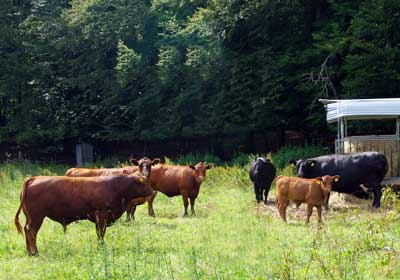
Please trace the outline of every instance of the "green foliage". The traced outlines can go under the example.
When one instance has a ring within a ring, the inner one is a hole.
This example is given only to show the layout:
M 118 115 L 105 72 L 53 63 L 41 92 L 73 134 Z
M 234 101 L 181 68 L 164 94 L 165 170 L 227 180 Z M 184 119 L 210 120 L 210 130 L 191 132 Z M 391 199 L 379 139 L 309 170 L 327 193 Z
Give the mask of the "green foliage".
M 138 79 L 134 77 L 136 77 L 139 75 L 140 71 L 141 56 L 133 50 L 129 48 L 121 41 L 119 41 L 117 46 L 118 50 L 118 55 L 117 60 L 118 62 L 115 68 L 117 71 L 117 76 L 118 82 L 121 87 L 126 87 L 128 83 L 132 81 L 134 82 Z
M 190 153 L 188 154 L 182 155 L 177 158 L 177 159 L 173 161 L 177 164 L 186 165 L 190 164 L 194 165 L 200 161 L 209 163 L 215 165 L 222 165 L 222 161 L 216 156 L 212 154 L 206 153 L 207 154 L 195 153 Z
M 393 209 L 394 214 L 393 212 L 394 218 L 395 216 L 397 220 L 400 219 L 400 197 L 399 193 L 394 191 L 394 187 L 388 186 L 386 186 L 383 190 L 382 200 L 382 204 L 386 207 L 392 209 Z
M 318 145 L 305 145 L 304 147 L 290 146 L 286 146 L 280 149 L 279 151 L 272 155 L 272 159 L 277 168 L 283 169 L 288 165 L 290 160 L 304 159 L 321 155 L 326 154 L 329 152 L 325 147 Z
M 29 1 L 2 1 L 0 8 L 0 140 L 26 145 L 55 144 L 65 140 L 82 139 L 91 141 L 148 140 L 156 141 L 237 135 L 244 136 L 274 130 L 303 130 L 311 138 L 317 138 L 324 133 L 328 133 L 322 105 L 316 102 L 319 97 L 334 98 L 394 97 L 398 95 L 400 75 L 399 23 L 400 2 L 395 0 L 351 1 L 347 0 L 293 1 L 252 0 L 248 1 L 217 0 L 167 1 L 122 0 L 54 1 L 33 0 Z M 325 70 L 318 76 L 325 61 Z

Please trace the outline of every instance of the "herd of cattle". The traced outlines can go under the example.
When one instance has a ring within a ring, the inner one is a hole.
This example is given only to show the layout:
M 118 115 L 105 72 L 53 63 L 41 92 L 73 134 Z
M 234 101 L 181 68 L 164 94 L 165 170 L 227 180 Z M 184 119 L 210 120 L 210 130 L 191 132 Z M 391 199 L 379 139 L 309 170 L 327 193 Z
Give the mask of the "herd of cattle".
M 91 169 L 85 168 L 72 168 L 66 171 L 65 176 L 37 176 L 29 178 L 24 182 L 20 197 L 21 201 L 14 220 L 18 232 L 22 234 L 22 227 L 19 221 L 21 208 L 27 218 L 24 228 L 27 250 L 30 255 L 37 255 L 36 237 L 45 216 L 63 225 L 65 232 L 68 224 L 78 220 L 86 219 L 95 223 L 98 239 L 103 240 L 106 228 L 114 223 L 126 210 L 128 222 L 134 215 L 136 206 L 148 202 L 148 214 L 154 217 L 153 201 L 158 191 L 170 197 L 182 195 L 184 207 L 184 216 L 188 216 L 188 208 L 190 200 L 191 214 L 195 214 L 194 205 L 202 182 L 206 175 L 206 170 L 212 168 L 210 164 L 200 162 L 195 165 L 181 166 L 161 164 L 160 159 L 151 160 L 145 157 L 139 160 L 131 159 L 132 167 Z M 276 204 L 282 218 L 286 223 L 286 208 L 291 200 L 298 206 L 302 203 L 307 203 L 307 223 L 315 206 L 318 211 L 318 219 L 320 223 L 322 206 L 328 207 L 329 194 L 331 190 L 339 192 L 353 194 L 359 197 L 368 197 L 368 193 L 374 192 L 373 207 L 379 207 L 382 190 L 380 184 L 388 168 L 385 155 L 374 152 L 343 155 L 328 155 L 295 162 L 296 164 L 298 177 L 278 176 L 276 180 Z M 262 201 L 264 191 L 264 201 L 266 205 L 269 189 L 276 175 L 276 169 L 268 159 L 260 157 L 251 163 L 250 178 L 253 182 L 257 202 Z
M 276 182 L 276 205 L 282 218 L 286 223 L 286 211 L 289 201 L 293 201 L 298 206 L 303 203 L 307 203 L 307 224 L 309 221 L 313 207 L 316 207 L 318 212 L 318 221 L 321 222 L 321 217 L 322 205 L 325 204 L 325 209 L 328 211 L 330 191 L 334 191 L 353 195 L 359 198 L 369 198 L 369 194 L 373 193 L 374 197 L 372 206 L 377 208 L 380 207 L 380 201 L 382 194 L 382 187 L 381 183 L 388 169 L 388 163 L 386 158 L 383 154 L 376 152 L 365 152 L 361 153 L 339 154 L 326 155 L 304 160 L 291 161 L 296 167 L 298 177 L 278 176 Z M 254 189 L 257 202 L 262 201 L 262 193 L 264 190 L 264 202 L 266 205 L 268 193 L 276 172 L 275 168 L 269 159 L 263 158 L 258 158 L 251 163 L 250 173 L 250 177 L 254 184 Z

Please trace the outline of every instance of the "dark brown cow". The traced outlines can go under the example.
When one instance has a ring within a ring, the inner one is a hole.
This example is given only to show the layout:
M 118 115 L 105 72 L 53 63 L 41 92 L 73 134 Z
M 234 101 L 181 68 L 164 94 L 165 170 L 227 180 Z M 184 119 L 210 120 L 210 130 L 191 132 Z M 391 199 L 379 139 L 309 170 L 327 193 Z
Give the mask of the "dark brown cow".
M 157 158 L 153 160 L 146 157 L 139 160 L 134 159 L 130 159 L 132 166 L 128 166 L 119 168 L 100 168 L 96 169 L 90 168 L 71 168 L 66 171 L 65 176 L 76 177 L 90 177 L 105 176 L 125 174 L 133 174 L 139 170 L 142 175 L 146 177 L 150 176 L 151 166 L 159 163 L 161 160 Z
M 67 170 L 65 174 L 66 176 L 75 177 L 92 177 L 113 175 L 128 174 L 134 174 L 139 173 L 149 179 L 151 172 L 152 166 L 156 165 L 162 161 L 158 158 L 151 160 L 146 156 L 138 161 L 135 159 L 130 159 L 130 161 L 133 166 L 129 166 L 121 168 L 103 168 L 99 169 L 81 168 L 72 168 Z M 127 221 L 130 221 L 132 216 L 134 220 L 134 214 L 137 205 L 145 204 L 146 199 L 143 197 L 137 198 L 129 202 L 128 210 L 130 209 L 127 213 Z M 149 212 L 150 217 L 155 215 Z
M 14 219 L 18 232 L 22 234 L 22 228 L 19 222 L 19 214 L 22 209 L 26 217 L 26 223 L 24 228 L 28 253 L 31 255 L 37 254 L 36 239 L 37 234 L 45 217 L 47 217 L 61 224 L 65 227 L 69 224 L 77 220 L 90 220 L 96 224 L 96 231 L 99 239 L 103 240 L 106 229 L 106 227 L 112 225 L 123 213 L 126 209 L 129 202 L 136 198 L 153 196 L 154 192 L 149 185 L 144 183 L 145 179 L 144 177 L 131 174 L 129 175 L 77 178 L 62 176 L 43 176 L 31 177 L 24 182 L 21 194 L 21 202 Z
M 286 209 L 290 201 L 294 201 L 298 208 L 303 203 L 307 203 L 307 216 L 306 223 L 309 223 L 310 217 L 312 214 L 313 207 L 316 207 L 318 212 L 318 223 L 322 222 L 321 214 L 322 206 L 325 202 L 332 188 L 333 181 L 337 182 L 339 179 L 339 175 L 334 176 L 328 176 L 318 177 L 314 179 L 306 179 L 297 177 L 279 176 L 276 182 L 276 203 L 281 217 L 286 223 Z
M 200 186 L 206 175 L 206 170 L 212 166 L 199 161 L 195 166 L 191 165 L 187 166 L 179 166 L 160 164 L 152 168 L 150 179 L 150 184 L 153 189 L 161 192 L 170 197 L 180 195 L 182 196 L 184 205 L 184 216 L 188 215 L 187 209 L 189 204 L 188 199 L 190 199 L 191 211 L 192 215 L 195 214 L 194 205 L 199 192 Z M 148 208 L 149 215 L 154 216 L 153 202 L 155 195 L 148 200 Z M 128 206 L 127 213 L 129 215 L 135 212 L 135 204 L 130 209 Z

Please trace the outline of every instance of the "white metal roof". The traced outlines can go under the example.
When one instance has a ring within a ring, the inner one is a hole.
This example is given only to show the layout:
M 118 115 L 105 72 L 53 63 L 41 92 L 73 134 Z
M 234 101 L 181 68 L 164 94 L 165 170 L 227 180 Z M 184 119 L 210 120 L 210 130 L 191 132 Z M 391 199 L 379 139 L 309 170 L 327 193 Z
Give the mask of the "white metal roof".
M 327 111 L 327 122 L 330 123 L 336 122 L 339 118 L 343 117 L 346 119 L 371 119 L 394 118 L 400 115 L 400 98 L 383 98 L 381 99 L 352 99 L 336 100 L 320 99 L 319 101 L 324 104 Z

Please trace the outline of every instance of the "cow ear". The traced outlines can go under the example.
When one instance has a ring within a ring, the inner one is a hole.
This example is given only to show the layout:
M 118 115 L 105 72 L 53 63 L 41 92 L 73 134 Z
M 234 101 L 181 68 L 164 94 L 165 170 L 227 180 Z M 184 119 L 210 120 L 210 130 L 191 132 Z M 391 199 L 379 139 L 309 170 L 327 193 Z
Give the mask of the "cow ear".
M 214 166 L 213 165 L 208 163 L 207 165 L 206 163 L 206 169 L 210 169 Z
M 316 179 L 316 183 L 320 185 L 321 185 L 322 181 L 323 181 L 322 177 L 317 177 Z
M 130 159 L 130 163 L 134 166 L 138 166 L 139 164 L 138 160 L 134 159 Z
M 153 159 L 152 164 L 153 166 L 158 164 L 162 161 L 158 158 L 154 158 L 156 159 Z
M 292 159 L 290 161 L 289 159 L 289 164 L 292 165 L 296 165 L 296 161 Z
M 339 175 L 335 175 L 334 177 L 334 181 L 337 182 L 339 181 L 340 177 Z
M 190 168 L 194 170 L 195 170 L 195 166 L 191 165 L 189 165 L 189 169 Z

